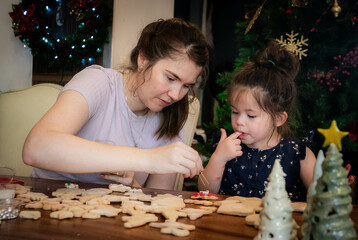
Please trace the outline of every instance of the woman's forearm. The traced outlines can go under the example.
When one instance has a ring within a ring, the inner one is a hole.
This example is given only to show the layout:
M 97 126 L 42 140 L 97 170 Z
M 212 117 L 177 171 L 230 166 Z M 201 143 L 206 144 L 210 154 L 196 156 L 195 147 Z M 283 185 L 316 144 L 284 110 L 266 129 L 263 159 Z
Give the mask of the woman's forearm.
M 29 136 L 24 144 L 23 153 L 23 159 L 24 163 L 35 167 L 58 172 L 77 173 L 123 171 L 143 171 L 148 169 L 145 163 L 145 155 L 142 150 L 129 147 L 109 145 L 86 140 L 73 135 L 53 131 L 35 130 Z M 139 159 L 143 160 L 139 164 Z

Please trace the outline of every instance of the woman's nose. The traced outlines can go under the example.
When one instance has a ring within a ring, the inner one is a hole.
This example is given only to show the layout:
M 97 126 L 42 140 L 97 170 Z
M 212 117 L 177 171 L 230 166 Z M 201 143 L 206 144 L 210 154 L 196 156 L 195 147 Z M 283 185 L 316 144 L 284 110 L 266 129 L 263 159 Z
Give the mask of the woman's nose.
M 176 86 L 172 86 L 169 91 L 168 94 L 170 98 L 174 101 L 179 101 L 181 97 L 181 87 L 179 86 L 180 87 Z

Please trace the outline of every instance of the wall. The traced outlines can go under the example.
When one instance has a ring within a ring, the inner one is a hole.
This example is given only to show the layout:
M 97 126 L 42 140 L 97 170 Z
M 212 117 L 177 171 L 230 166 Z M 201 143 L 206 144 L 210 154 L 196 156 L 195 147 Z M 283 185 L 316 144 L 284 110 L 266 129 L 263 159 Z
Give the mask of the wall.
M 31 86 L 32 74 L 32 57 L 30 49 L 24 46 L 18 38 L 14 36 L 12 25 L 12 21 L 8 13 L 12 11 L 12 4 L 16 4 L 20 2 L 15 0 L 1 0 L 0 3 L 0 72 L 0 93 L 12 89 L 20 89 Z
M 115 68 L 127 63 L 130 52 L 135 45 L 140 33 L 144 26 L 151 22 L 160 18 L 164 19 L 173 17 L 174 13 L 174 0 L 114 0 L 114 14 L 112 36 L 112 43 L 111 66 Z

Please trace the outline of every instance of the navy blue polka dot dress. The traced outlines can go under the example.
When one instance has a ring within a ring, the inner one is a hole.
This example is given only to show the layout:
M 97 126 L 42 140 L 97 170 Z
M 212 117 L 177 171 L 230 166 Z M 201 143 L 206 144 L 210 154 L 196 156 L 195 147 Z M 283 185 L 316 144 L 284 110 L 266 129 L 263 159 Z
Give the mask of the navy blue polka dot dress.
M 268 183 L 268 178 L 276 159 L 279 159 L 284 172 L 286 173 L 286 189 L 291 200 L 296 200 L 300 199 L 300 195 L 303 187 L 300 177 L 300 160 L 305 159 L 306 153 L 306 146 L 310 145 L 313 133 L 311 136 L 305 138 L 301 141 L 295 138 L 283 138 L 278 145 L 270 149 L 260 151 L 260 150 L 250 148 L 243 144 L 242 147 L 243 155 L 235 158 L 226 163 L 225 169 L 219 193 L 226 195 L 237 195 L 247 197 L 255 197 L 262 198 L 265 194 L 265 189 Z

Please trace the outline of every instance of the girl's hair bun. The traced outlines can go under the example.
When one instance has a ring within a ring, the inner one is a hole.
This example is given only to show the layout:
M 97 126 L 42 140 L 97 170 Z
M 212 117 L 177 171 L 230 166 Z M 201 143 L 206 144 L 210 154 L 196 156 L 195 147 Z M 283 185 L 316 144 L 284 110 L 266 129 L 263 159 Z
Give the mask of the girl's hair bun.
M 279 43 L 275 40 L 270 40 L 267 46 L 261 53 L 256 55 L 257 56 L 254 60 L 255 64 L 275 70 L 286 73 L 291 79 L 294 79 L 298 73 L 300 68 L 300 63 L 298 58 L 295 54 L 283 47 L 279 45 Z

